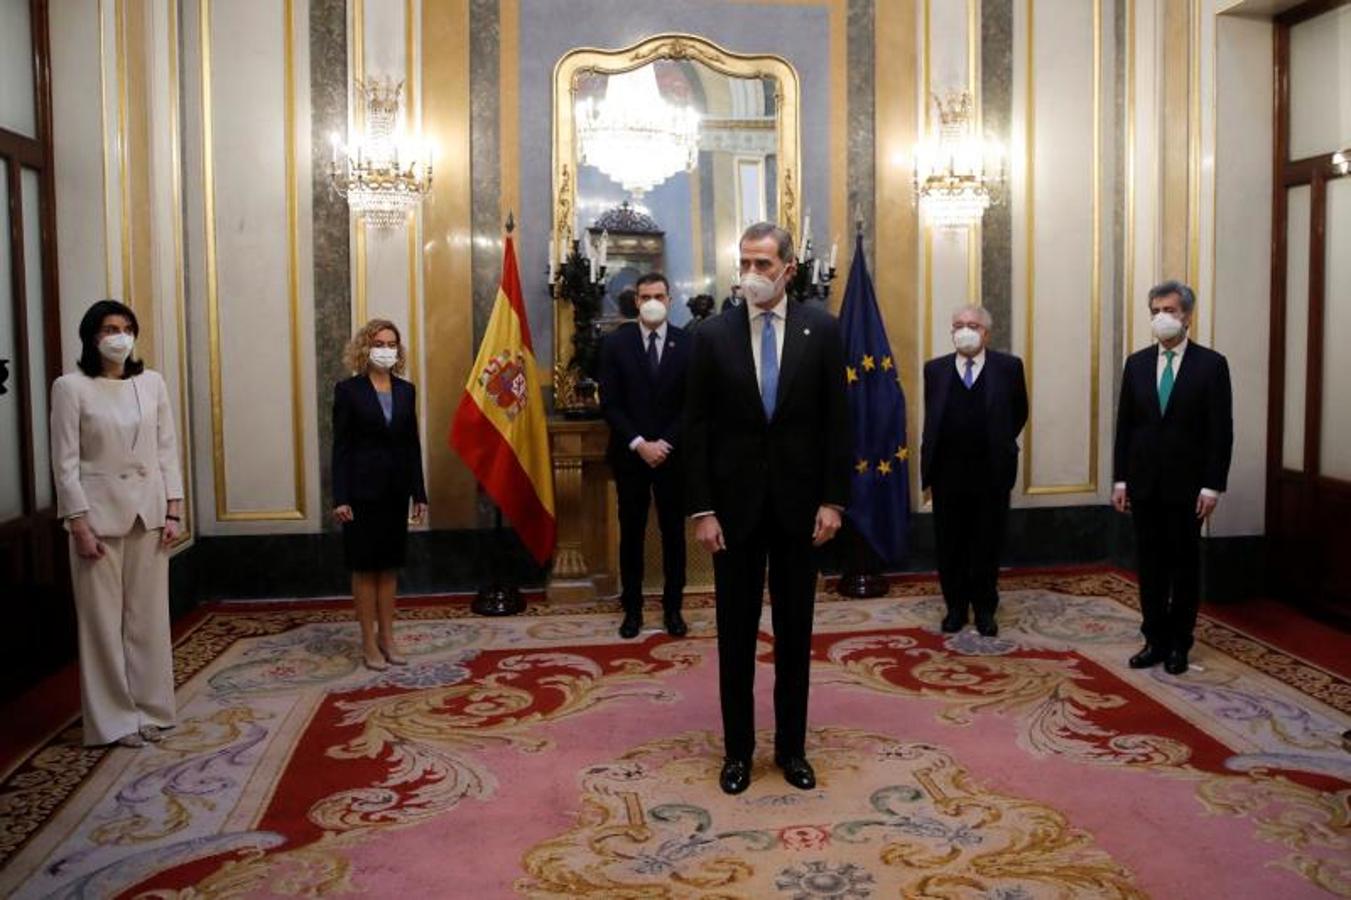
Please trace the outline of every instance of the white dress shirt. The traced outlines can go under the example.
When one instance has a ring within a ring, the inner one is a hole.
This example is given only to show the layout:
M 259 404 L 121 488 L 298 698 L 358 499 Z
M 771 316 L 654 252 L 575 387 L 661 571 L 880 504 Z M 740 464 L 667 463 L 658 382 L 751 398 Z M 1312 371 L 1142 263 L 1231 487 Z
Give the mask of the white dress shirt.
M 1184 353 L 1189 343 L 1189 339 L 1185 337 L 1172 349 L 1175 355 L 1172 360 L 1173 375 L 1175 384 L 1179 373 Z M 1168 364 L 1168 359 L 1162 344 L 1156 344 L 1157 353 L 1156 374 L 1156 387 L 1161 384 L 1163 374 Z M 1217 498 L 1221 495 L 1219 491 L 1208 488 L 1202 488 L 1199 495 L 1211 498 Z M 1114 489 L 1126 489 L 1127 482 L 1114 482 Z
M 644 359 L 646 359 L 650 337 L 654 332 L 657 336 L 656 349 L 659 365 L 663 353 L 667 330 L 667 323 L 665 319 L 657 328 L 653 329 L 641 322 L 639 324 L 641 340 L 641 347 Z M 630 450 L 636 452 L 638 445 L 645 442 L 646 438 L 640 435 L 633 438 L 628 446 Z
M 983 347 L 975 356 L 971 358 L 973 363 L 972 372 L 972 386 L 978 379 L 983 369 L 986 359 L 986 353 Z M 955 354 L 955 363 L 959 378 L 965 385 L 965 380 L 966 362 L 968 358 L 959 352 Z
M 761 375 L 761 345 L 766 316 L 772 317 L 769 326 L 774 328 L 777 358 L 781 366 L 786 325 L 787 298 L 785 293 L 775 305 L 767 310 L 763 310 L 751 304 L 747 307 L 750 318 L 750 340 L 757 386 L 759 386 Z

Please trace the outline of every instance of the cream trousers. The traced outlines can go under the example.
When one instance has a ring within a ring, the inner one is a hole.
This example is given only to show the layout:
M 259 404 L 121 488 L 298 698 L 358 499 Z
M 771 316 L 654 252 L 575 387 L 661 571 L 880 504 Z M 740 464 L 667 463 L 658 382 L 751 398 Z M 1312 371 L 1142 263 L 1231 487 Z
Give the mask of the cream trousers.
M 138 517 L 131 532 L 122 537 L 99 537 L 107 551 L 101 559 L 89 560 L 78 557 L 70 540 L 71 569 L 77 615 L 84 742 L 88 747 L 110 743 L 147 725 L 171 726 L 175 719 L 174 680 L 168 604 L 168 552 L 159 547 L 161 531 L 146 529 Z

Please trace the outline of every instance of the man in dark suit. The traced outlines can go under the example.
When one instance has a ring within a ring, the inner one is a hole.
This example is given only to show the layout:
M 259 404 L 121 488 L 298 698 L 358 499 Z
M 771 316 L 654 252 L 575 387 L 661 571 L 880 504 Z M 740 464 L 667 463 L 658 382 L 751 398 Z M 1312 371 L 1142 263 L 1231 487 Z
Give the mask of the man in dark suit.
M 1029 416 L 1023 364 L 1020 358 L 987 348 L 993 318 L 984 307 L 966 306 L 957 310 L 952 317 L 952 338 L 957 351 L 928 361 L 924 367 L 925 415 L 921 453 L 921 485 L 932 495 L 938 569 L 947 612 L 940 625 L 945 633 L 963 629 L 973 608 L 978 633 L 990 637 L 997 635 L 998 571 L 1011 493 L 1016 477 L 1019 450 L 1017 439 Z
M 643 622 L 644 541 L 650 498 L 655 498 L 662 543 L 664 579 L 663 596 L 664 623 L 667 633 L 680 638 L 688 632 L 681 611 L 686 565 L 686 551 L 683 494 L 684 484 L 680 433 L 690 349 L 685 332 L 666 321 L 671 302 L 667 280 L 660 272 L 641 275 L 635 286 L 639 322 L 622 324 L 603 341 L 600 359 L 601 407 L 610 428 L 608 458 L 616 481 L 620 530 L 621 601 L 625 614 L 618 634 L 627 640 L 638 636 Z
M 1115 438 L 1112 504 L 1120 512 L 1131 511 L 1135 527 L 1137 560 L 1145 646 L 1128 661 L 1132 668 L 1146 668 L 1161 662 L 1170 674 L 1186 673 L 1199 603 L 1199 541 L 1201 524 L 1209 517 L 1226 487 L 1233 443 L 1232 394 L 1227 360 L 1220 354 L 1187 339 L 1187 332 L 1196 300 L 1190 286 L 1169 280 L 1149 290 L 1150 327 L 1158 343 L 1128 356 L 1122 377 Z
M 713 554 L 725 758 L 719 784 L 732 795 L 748 788 L 754 746 L 753 687 L 766 567 L 772 608 L 775 669 L 775 760 L 789 783 L 801 789 L 813 788 L 816 777 L 805 755 L 810 650 L 817 569 L 814 550 L 835 536 L 850 490 L 852 440 L 845 389 L 843 348 L 837 321 L 824 310 L 788 301 L 784 290 L 796 267 L 789 233 L 765 222 L 747 228 L 740 241 L 741 294 L 745 301 L 702 323 L 695 339 L 685 416 L 688 481 L 687 507 L 696 520 L 695 539 Z

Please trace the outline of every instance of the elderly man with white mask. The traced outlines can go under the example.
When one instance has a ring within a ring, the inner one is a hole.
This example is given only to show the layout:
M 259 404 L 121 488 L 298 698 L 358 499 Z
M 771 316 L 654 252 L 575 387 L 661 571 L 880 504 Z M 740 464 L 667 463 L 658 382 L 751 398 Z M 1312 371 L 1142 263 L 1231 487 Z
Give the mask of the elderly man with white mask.
M 989 638 L 997 635 L 997 578 L 1011 491 L 1016 480 L 1019 434 L 1028 420 L 1028 402 L 1022 361 L 1018 357 L 988 348 L 993 319 L 987 308 L 965 305 L 953 313 L 951 331 L 955 351 L 927 362 L 924 369 L 925 415 L 921 454 L 921 485 L 932 494 L 939 575 L 947 611 L 940 626 L 945 633 L 961 631 L 973 609 L 978 633 Z

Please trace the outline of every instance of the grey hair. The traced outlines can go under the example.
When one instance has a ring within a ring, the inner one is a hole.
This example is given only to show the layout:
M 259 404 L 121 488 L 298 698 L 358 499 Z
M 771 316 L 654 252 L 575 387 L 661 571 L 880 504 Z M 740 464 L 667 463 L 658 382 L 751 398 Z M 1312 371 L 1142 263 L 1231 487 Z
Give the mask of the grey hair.
M 1154 299 L 1174 294 L 1178 295 L 1181 308 L 1184 313 L 1191 314 L 1195 304 L 1195 295 L 1193 290 L 1183 282 L 1176 280 L 1167 280 L 1151 288 L 1148 293 L 1147 308 L 1151 305 Z
M 955 320 L 959 315 L 969 312 L 975 313 L 980 320 L 987 332 L 993 329 L 994 322 L 993 317 L 987 308 L 973 304 L 966 304 L 953 309 L 951 320 Z
M 759 222 L 748 227 L 742 234 L 739 244 L 743 244 L 747 241 L 758 241 L 771 236 L 776 240 L 778 256 L 785 263 L 793 261 L 795 257 L 792 236 L 788 231 L 774 224 L 767 222 Z

